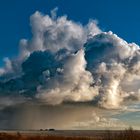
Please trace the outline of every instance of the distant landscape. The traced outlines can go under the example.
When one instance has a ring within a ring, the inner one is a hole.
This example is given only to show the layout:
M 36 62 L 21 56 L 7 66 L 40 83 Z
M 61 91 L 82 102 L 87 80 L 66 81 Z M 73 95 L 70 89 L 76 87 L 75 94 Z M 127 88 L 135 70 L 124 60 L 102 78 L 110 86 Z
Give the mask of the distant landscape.
M 45 131 L 46 130 L 38 131 L 23 131 L 19 132 L 11 131 L 0 132 L 0 140 L 139 140 L 140 138 L 140 131 L 136 130 L 131 129 L 133 128 L 127 128 L 129 129 L 118 131 L 120 130 L 113 130 L 115 131 L 109 130 L 63 130 Z

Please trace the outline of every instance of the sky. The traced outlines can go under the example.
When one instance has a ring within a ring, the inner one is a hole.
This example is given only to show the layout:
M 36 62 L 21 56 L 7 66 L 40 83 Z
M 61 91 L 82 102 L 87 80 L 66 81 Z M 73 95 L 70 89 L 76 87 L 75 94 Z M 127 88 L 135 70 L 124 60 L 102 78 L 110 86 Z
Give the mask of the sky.
M 103 0 L 85 0 L 79 1 L 69 0 L 26 0 L 22 1 L 16 0 L 11 1 L 5 0 L 1 0 L 0 3 L 0 67 L 0 129 L 38 129 L 42 128 L 71 129 L 124 129 L 130 126 L 140 130 L 140 123 L 139 119 L 140 111 L 140 66 L 139 27 L 140 23 L 139 16 L 139 1 Z
M 95 19 L 99 21 L 99 26 L 102 30 L 107 31 L 111 30 L 112 31 L 129 42 L 134 42 L 140 45 L 140 33 L 139 29 L 140 21 L 140 14 L 139 16 L 140 11 L 139 7 L 140 3 L 138 0 L 128 0 L 130 1 L 124 0 L 88 0 L 88 2 L 85 0 L 68 0 L 70 1 L 62 0 L 23 0 L 11 0 L 13 1 L 5 0 L 1 0 L 0 3 L 0 32 L 0 40 L 1 44 L 0 51 L 0 65 L 3 65 L 2 60 L 5 57 L 12 57 L 16 55 L 18 51 L 19 41 L 22 38 L 31 38 L 31 33 L 29 21 L 29 17 L 36 11 L 40 11 L 44 13 L 49 13 L 53 8 L 58 7 L 58 15 L 62 15 L 66 14 L 69 19 L 86 24 L 89 19 Z

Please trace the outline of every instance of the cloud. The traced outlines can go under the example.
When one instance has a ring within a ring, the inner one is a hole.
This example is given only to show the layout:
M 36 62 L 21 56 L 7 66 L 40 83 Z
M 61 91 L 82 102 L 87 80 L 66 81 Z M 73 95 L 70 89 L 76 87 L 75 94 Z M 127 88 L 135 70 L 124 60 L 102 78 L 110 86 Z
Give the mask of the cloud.
M 90 119 L 86 120 L 86 119 L 83 121 L 73 122 L 72 127 L 73 125 L 73 129 L 77 129 L 79 128 L 84 130 L 86 129 L 90 130 L 88 129 L 97 129 L 95 130 L 102 129 L 100 130 L 107 129 L 119 129 L 119 130 L 123 128 L 123 129 L 127 127 L 128 127 L 128 125 L 120 120 L 119 119 L 107 116 L 107 117 L 100 115 L 99 115 L 94 111 L 93 111 L 91 116 Z
M 16 106 L 11 106 L 4 108 L 0 111 L 0 120 L 1 118 L 0 124 L 0 128 L 3 129 L 17 129 L 28 130 L 30 129 L 35 130 L 39 130 L 40 128 L 44 129 L 51 128 L 67 130 L 78 129 L 89 129 L 100 129 L 104 130 L 112 128 L 113 129 L 123 129 L 127 127 L 128 126 L 124 121 L 124 123 L 119 119 L 114 116 L 110 116 L 110 113 L 106 112 L 109 110 L 104 110 L 105 112 L 98 108 L 98 109 L 88 104 L 82 105 L 84 104 L 62 104 L 55 106 L 51 106 L 38 104 L 34 102 L 35 103 L 25 103 L 19 104 Z M 114 112 L 116 113 L 116 109 Z M 104 114 L 107 113 L 107 115 Z
M 71 20 L 68 20 L 66 16 L 57 17 L 55 12 L 57 9 L 51 12 L 52 17 L 43 14 L 37 11 L 30 18 L 30 22 L 32 33 L 32 38 L 29 40 L 23 38 L 20 42 L 18 57 L 12 59 L 8 58 L 4 59 L 5 63 L 4 67 L 0 69 L 0 97 L 16 97 L 23 98 L 28 101 L 30 100 L 55 105 L 62 104 L 68 102 L 91 102 L 93 106 L 98 106 L 109 109 L 120 108 L 120 104 L 124 104 L 129 100 L 140 100 L 139 96 L 140 90 L 138 84 L 133 85 L 140 82 L 140 53 L 139 46 L 134 43 L 128 43 L 111 32 L 103 32 L 97 25 L 97 21 L 91 19 L 88 24 L 84 26 Z M 125 88 L 128 86 L 129 84 L 129 88 Z
M 125 41 L 120 38 L 116 35 L 111 32 L 105 33 L 107 32 L 105 32 L 95 36 L 88 41 L 85 46 L 86 50 L 85 52 L 85 56 L 87 61 L 87 68 L 92 74 L 94 78 L 95 76 L 95 85 L 99 87 L 99 104 L 104 107 L 107 108 L 117 108 L 120 106 L 121 102 L 123 102 L 128 95 L 132 100 L 131 94 L 134 98 L 135 94 L 136 96 L 138 91 L 137 91 L 132 95 L 129 90 L 129 92 L 125 93 L 127 92 L 122 88 L 122 82 L 123 80 L 123 84 L 127 84 L 128 76 L 133 77 L 133 75 L 137 75 L 138 71 L 140 71 L 136 68 L 139 66 L 137 61 L 139 61 L 138 57 L 139 55 L 139 47 L 135 44 L 129 44 Z M 137 59 L 134 58 L 136 57 Z
M 37 94 L 37 98 L 42 98 L 40 99 L 46 100 L 47 103 L 55 104 L 59 104 L 63 102 L 64 101 L 72 101 L 76 102 L 81 101 L 79 102 L 91 101 L 96 96 L 98 91 L 97 90 L 94 86 L 94 89 L 91 85 L 93 84 L 93 79 L 91 73 L 85 70 L 86 66 L 86 61 L 84 57 L 84 50 L 79 50 L 76 54 L 72 54 L 67 58 L 66 59 L 62 69 L 61 68 L 61 72 L 60 76 L 59 74 L 52 78 L 47 81 L 46 80 L 45 88 L 43 84 L 43 91 L 41 86 L 40 88 L 39 86 L 39 93 Z M 47 86 L 50 85 L 52 86 Z

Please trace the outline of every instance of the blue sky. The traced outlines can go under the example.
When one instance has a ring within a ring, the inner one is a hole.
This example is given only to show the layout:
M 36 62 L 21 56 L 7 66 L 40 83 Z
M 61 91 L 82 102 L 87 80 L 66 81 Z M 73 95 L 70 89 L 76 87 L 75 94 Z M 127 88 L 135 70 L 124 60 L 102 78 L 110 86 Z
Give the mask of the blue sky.
M 36 10 L 40 11 L 44 13 L 49 13 L 52 8 L 59 7 L 58 15 L 64 15 L 64 14 L 68 15 L 68 18 L 86 25 L 89 19 L 98 19 L 100 28 L 105 31 L 111 30 L 119 36 L 129 42 L 134 42 L 140 45 L 140 1 L 136 0 L 1 0 L 0 3 L 0 59 L 0 66 L 3 66 L 2 59 L 5 57 L 12 57 L 16 55 L 18 50 L 18 43 L 21 38 L 30 38 L 31 36 L 30 26 L 29 22 L 29 18 Z

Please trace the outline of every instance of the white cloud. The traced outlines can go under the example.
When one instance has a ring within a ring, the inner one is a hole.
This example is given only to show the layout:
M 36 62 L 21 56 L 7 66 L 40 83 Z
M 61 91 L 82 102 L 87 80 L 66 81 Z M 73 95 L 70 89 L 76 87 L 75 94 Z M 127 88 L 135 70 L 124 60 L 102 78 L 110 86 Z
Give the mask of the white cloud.
M 44 100 L 42 101 L 46 100 L 47 103 L 54 104 L 59 104 L 63 102 L 64 101 L 69 101 L 80 102 L 91 101 L 97 95 L 98 91 L 98 89 L 94 87 L 94 88 L 90 86 L 93 84 L 93 79 L 91 73 L 85 70 L 86 66 L 86 62 L 84 56 L 84 52 L 85 51 L 81 50 L 76 53 L 77 54 L 72 54 L 72 55 L 68 57 L 64 64 L 62 75 L 54 77 L 54 78 L 47 81 L 48 82 L 52 84 L 51 88 L 50 88 L 46 90 L 46 88 L 48 85 L 48 83 L 47 82 L 44 88 L 43 86 L 44 90 L 39 87 L 39 93 L 37 94 L 37 98 L 40 98 Z
M 140 51 L 139 46 L 134 43 L 128 43 L 111 32 L 102 32 L 97 25 L 97 21 L 90 20 L 88 24 L 84 26 L 71 20 L 68 20 L 66 16 L 57 17 L 56 13 L 57 9 L 52 10 L 52 17 L 43 14 L 37 11 L 30 18 L 30 23 L 32 30 L 32 38 L 29 40 L 23 38 L 20 42 L 19 55 L 13 59 L 6 58 L 4 67 L 0 69 L 0 74 L 1 82 L 0 92 L 9 95 L 15 94 L 20 95 L 22 90 L 22 96 L 29 96 L 45 101 L 50 104 L 58 104 L 69 101 L 72 102 L 85 102 L 90 101 L 99 106 L 110 109 L 113 108 L 119 108 L 121 104 L 128 100 L 139 100 L 139 84 L 140 78 L 133 78 L 136 77 L 140 77 Z M 125 88 L 129 84 L 129 90 Z M 3 88 L 6 84 L 7 88 Z

